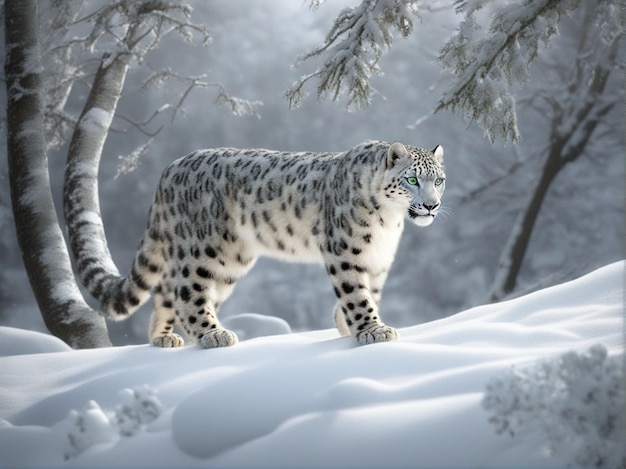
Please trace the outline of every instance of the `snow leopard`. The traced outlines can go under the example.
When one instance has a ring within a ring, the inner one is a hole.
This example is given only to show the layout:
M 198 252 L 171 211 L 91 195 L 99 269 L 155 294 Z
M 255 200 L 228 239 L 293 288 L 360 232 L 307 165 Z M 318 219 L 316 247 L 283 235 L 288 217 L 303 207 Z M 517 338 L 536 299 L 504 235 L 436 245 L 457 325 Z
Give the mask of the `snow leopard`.
M 237 334 L 221 326 L 217 311 L 231 293 L 237 281 L 249 271 L 260 256 L 270 256 L 288 261 L 319 263 L 325 267 L 336 297 L 334 320 L 340 335 L 353 337 L 359 345 L 396 340 L 398 332 L 381 320 L 379 309 L 382 289 L 395 256 L 406 218 L 419 227 L 430 226 L 440 210 L 446 179 L 441 145 L 429 150 L 398 143 L 370 141 L 341 153 L 295 152 L 227 148 L 198 150 L 173 162 L 162 173 L 149 213 L 147 227 L 127 276 L 120 275 L 111 260 L 96 253 L 106 250 L 106 242 L 91 235 L 90 229 L 101 223 L 100 216 L 82 208 L 79 198 L 80 172 L 65 187 L 70 209 L 66 216 L 79 277 L 90 294 L 100 301 L 101 312 L 110 319 L 121 320 L 128 317 L 153 295 L 154 303 L 149 329 L 150 343 L 158 347 L 181 347 L 185 340 L 174 330 L 184 331 L 190 340 L 203 348 L 230 346 L 238 342 Z

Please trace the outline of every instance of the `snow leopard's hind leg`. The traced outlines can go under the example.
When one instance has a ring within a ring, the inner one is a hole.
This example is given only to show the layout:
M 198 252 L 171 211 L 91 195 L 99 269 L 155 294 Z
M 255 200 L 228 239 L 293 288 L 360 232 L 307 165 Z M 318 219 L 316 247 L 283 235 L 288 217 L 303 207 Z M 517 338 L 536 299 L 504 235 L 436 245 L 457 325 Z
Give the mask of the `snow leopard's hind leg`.
M 248 259 L 244 262 L 232 259 L 224 252 L 241 252 L 238 246 L 230 245 L 230 251 L 226 249 L 222 250 L 220 246 L 213 247 L 207 243 L 202 250 L 192 248 L 193 256 L 180 256 L 171 283 L 175 285 L 173 305 L 178 323 L 192 340 L 203 348 L 212 348 L 229 346 L 237 343 L 238 339 L 235 333 L 224 328 L 218 318 L 219 307 L 228 297 L 234 288 L 236 281 L 252 267 L 255 259 Z M 241 259 L 240 255 L 235 257 Z
M 191 283 L 176 282 L 177 286 L 175 291 L 174 304 L 175 314 L 181 326 L 192 340 L 203 348 L 212 348 L 230 346 L 237 343 L 238 339 L 235 333 L 224 328 L 217 317 L 220 303 L 216 295 L 217 291 L 224 291 L 227 286 L 231 290 L 235 283 L 226 283 L 220 280 L 209 278 L 209 271 L 203 267 L 197 267 Z
M 347 336 L 352 335 L 346 321 L 346 316 L 342 310 L 340 303 L 337 303 L 334 310 L 334 318 L 336 327 L 339 332 L 341 336 Z
M 183 338 L 178 334 L 174 332 L 174 326 L 176 322 L 176 317 L 174 309 L 174 298 L 172 289 L 168 281 L 164 280 L 161 284 L 156 287 L 154 291 L 154 305 L 150 320 L 150 341 L 153 346 L 164 348 L 170 348 L 181 347 L 185 344 Z

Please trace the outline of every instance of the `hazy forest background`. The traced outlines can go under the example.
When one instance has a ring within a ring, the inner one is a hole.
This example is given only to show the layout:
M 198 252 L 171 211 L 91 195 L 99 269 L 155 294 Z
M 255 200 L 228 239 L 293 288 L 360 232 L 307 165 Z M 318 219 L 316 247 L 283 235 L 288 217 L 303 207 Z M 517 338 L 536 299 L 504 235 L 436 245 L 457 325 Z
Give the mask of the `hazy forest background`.
M 391 50 L 379 63 L 384 73 L 371 81 L 377 91 L 368 108 L 347 112 L 344 102 L 316 102 L 314 95 L 304 100 L 300 108 L 290 110 L 284 94 L 296 79 L 315 68 L 314 61 L 292 69 L 298 57 L 322 43 L 345 1 L 328 2 L 312 12 L 305 2 L 289 0 L 277 1 L 231 0 L 194 3 L 194 22 L 208 25 L 214 40 L 208 47 L 191 47 L 175 37 L 168 38 L 146 57 L 146 64 L 195 77 L 208 72 L 208 80 L 224 84 L 232 95 L 262 103 L 258 116 L 234 116 L 216 102 L 214 90 L 194 88 L 173 123 L 167 113 L 147 126 L 151 133 L 163 126 L 136 170 L 117 177 L 121 155 L 128 155 L 146 140 L 146 135 L 129 126 L 127 120 L 116 118 L 113 129 L 129 128 L 128 132 L 110 132 L 104 151 L 100 173 L 102 213 L 113 258 L 122 272 L 127 272 L 145 227 L 147 214 L 161 170 L 171 161 L 201 147 L 260 147 L 283 150 L 342 151 L 368 139 L 398 141 L 429 149 L 441 143 L 446 153 L 447 187 L 443 205 L 448 209 L 426 230 L 407 225 L 399 251 L 383 295 L 382 314 L 389 325 L 402 327 L 444 317 L 488 301 L 499 257 L 511 233 L 511 229 L 536 180 L 549 143 L 549 128 L 535 99 L 560 74 L 567 74 L 569 58 L 574 57 L 580 12 L 560 24 L 560 33 L 532 64 L 530 81 L 517 91 L 520 144 L 488 141 L 480 128 L 447 111 L 432 113 L 451 78 L 435 60 L 460 20 L 450 2 L 431 2 L 434 8 L 422 11 L 422 22 L 416 20 L 413 33 L 406 39 L 397 37 Z M 619 101 L 598 126 L 582 157 L 566 167 L 557 177 L 542 206 L 514 295 L 571 279 L 624 257 L 624 177 L 623 74 L 613 73 L 606 92 Z M 294 330 L 331 328 L 334 299 L 329 281 L 321 266 L 286 264 L 264 258 L 238 285 L 230 300 L 221 309 L 222 317 L 249 312 L 273 315 L 286 319 Z M 0 324 L 45 331 L 23 267 L 11 217 L 5 146 L 0 145 Z M 139 89 L 150 72 L 144 68 L 131 69 L 117 113 L 137 122 L 146 120 L 164 100 L 177 101 L 178 87 Z M 108 323 L 113 344 L 146 343 L 148 315 L 140 312 L 124 323 Z M 49 153 L 51 178 L 57 206 L 61 207 L 62 182 L 67 146 L 62 146 Z M 79 114 L 89 88 L 77 86 L 67 104 Z M 4 87 L 0 87 L 0 101 L 5 107 Z

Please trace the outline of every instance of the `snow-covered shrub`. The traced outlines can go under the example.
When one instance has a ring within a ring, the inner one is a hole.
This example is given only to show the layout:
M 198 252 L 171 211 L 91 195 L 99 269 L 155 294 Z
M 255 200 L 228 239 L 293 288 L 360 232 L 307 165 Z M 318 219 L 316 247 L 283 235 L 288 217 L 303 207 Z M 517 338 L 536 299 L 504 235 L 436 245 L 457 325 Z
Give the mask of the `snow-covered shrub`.
M 71 410 L 66 419 L 56 425 L 61 433 L 67 436 L 64 452 L 64 459 L 70 459 L 97 445 L 113 445 L 117 443 L 121 436 L 134 436 L 162 413 L 163 407 L 152 389 L 147 386 L 141 386 L 130 389 L 124 389 L 120 393 L 121 404 L 116 406 L 115 412 L 105 412 L 96 401 L 91 400 L 83 411 Z
M 148 424 L 158 418 L 164 408 L 156 396 L 154 390 L 146 386 L 142 386 L 129 389 L 127 388 L 120 392 L 121 404 L 116 406 L 115 419 L 119 432 L 123 436 L 133 436 Z
M 526 431 L 540 429 L 545 437 L 546 450 L 547 454 L 563 454 L 571 459 L 571 463 L 584 467 L 607 468 L 626 468 L 623 450 L 624 388 L 623 373 L 619 357 L 608 357 L 606 348 L 601 345 L 596 345 L 584 352 L 568 352 L 556 358 L 539 362 L 533 366 L 521 368 L 514 367 L 490 379 L 482 404 L 490 414 L 489 422 L 493 424 L 498 434 L 506 433 L 513 437 L 519 436 Z
M 73 410 L 70 411 L 66 420 L 61 424 L 65 429 L 67 436 L 67 443 L 64 452 L 64 456 L 65 460 L 78 456 L 86 450 L 96 445 L 101 444 L 112 443 L 116 438 L 116 433 L 109 418 L 95 401 L 90 401 L 85 409 L 81 411 Z

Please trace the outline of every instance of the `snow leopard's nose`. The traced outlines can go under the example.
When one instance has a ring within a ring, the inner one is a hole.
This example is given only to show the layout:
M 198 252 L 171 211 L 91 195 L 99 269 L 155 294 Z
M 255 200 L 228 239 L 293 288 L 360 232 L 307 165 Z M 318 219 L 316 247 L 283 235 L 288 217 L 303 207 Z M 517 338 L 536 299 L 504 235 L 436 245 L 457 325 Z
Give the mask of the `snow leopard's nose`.
M 423 207 L 426 209 L 431 212 L 438 208 L 440 204 L 441 203 L 437 203 L 433 204 L 423 204 Z

